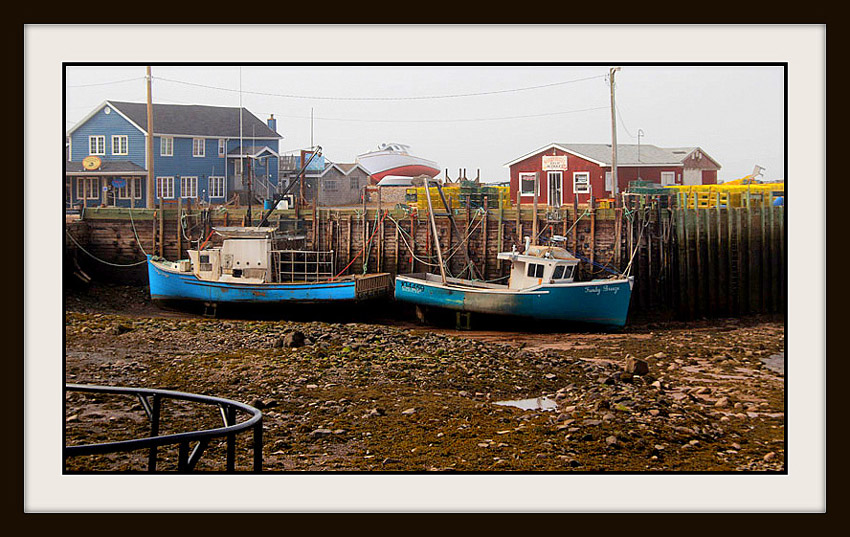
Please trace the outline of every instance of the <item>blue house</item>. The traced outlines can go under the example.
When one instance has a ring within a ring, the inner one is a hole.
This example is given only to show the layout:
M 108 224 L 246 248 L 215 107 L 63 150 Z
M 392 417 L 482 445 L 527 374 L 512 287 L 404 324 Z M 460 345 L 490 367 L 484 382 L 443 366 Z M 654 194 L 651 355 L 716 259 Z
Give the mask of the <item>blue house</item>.
M 154 198 L 156 207 L 181 200 L 185 202 L 205 204 L 222 204 L 236 197 L 246 204 L 250 190 L 253 203 L 271 198 L 277 190 L 279 181 L 279 142 L 282 137 L 276 131 L 276 121 L 272 115 L 265 123 L 244 108 L 192 105 L 153 104 L 153 146 Z M 146 103 L 105 101 L 67 132 L 65 177 L 66 207 L 88 206 L 146 207 L 148 166 L 146 146 L 148 136 Z

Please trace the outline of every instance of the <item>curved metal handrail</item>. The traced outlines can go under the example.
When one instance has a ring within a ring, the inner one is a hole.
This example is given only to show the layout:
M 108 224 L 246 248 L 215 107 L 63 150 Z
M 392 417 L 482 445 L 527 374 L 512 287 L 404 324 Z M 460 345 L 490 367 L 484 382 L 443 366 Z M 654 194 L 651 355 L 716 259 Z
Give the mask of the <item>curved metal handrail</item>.
M 131 451 L 149 448 L 148 471 L 156 472 L 156 454 L 159 446 L 179 444 L 178 472 L 188 472 L 193 469 L 211 440 L 220 437 L 227 437 L 227 458 L 226 465 L 228 473 L 235 471 L 235 435 L 253 428 L 253 471 L 258 472 L 262 471 L 262 412 L 253 406 L 223 398 L 169 390 L 141 388 L 72 384 L 65 384 L 65 390 L 78 392 L 135 395 L 141 403 L 151 422 L 151 433 L 149 437 L 121 441 L 73 446 L 64 446 L 64 457 L 69 457 Z M 225 426 L 211 429 L 163 435 L 159 436 L 160 412 L 162 399 L 183 400 L 218 405 Z M 242 423 L 236 423 L 236 411 L 246 412 L 252 416 Z M 189 444 L 192 440 L 199 442 L 190 455 Z

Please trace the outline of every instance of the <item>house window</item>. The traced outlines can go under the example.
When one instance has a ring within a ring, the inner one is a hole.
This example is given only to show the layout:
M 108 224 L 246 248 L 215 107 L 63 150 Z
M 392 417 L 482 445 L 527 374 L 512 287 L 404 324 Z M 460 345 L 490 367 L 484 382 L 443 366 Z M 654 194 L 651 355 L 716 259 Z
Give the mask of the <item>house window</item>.
M 81 177 L 77 179 L 77 199 L 99 199 L 100 194 L 99 191 L 99 178 L 95 177 Z
M 534 191 L 535 173 L 519 173 L 520 189 L 520 194 L 526 196 L 534 196 Z M 538 181 L 537 190 L 538 196 L 540 191 L 540 186 Z
M 111 137 L 112 145 L 112 155 L 128 155 L 128 135 L 114 135 Z
M 157 198 L 162 199 L 174 199 L 174 177 L 156 177 L 156 194 Z
M 328 180 L 324 181 L 324 187 L 326 191 L 337 191 L 338 189 L 338 184 L 336 180 Z
M 181 177 L 181 198 L 197 198 L 197 176 Z
M 350 180 L 350 189 L 353 190 L 359 190 L 359 181 L 357 177 L 351 177 Z
M 612 172 L 606 170 L 605 175 L 605 190 L 609 192 L 613 193 L 613 181 Z
M 218 142 L 218 156 L 220 157 L 224 157 L 225 155 L 226 147 L 225 143 L 225 139 L 219 139 Z
M 90 145 L 89 154 L 92 155 L 105 155 L 105 136 L 89 136 L 89 147 Z
M 675 184 L 675 172 L 661 172 L 661 185 L 664 186 L 671 185 Z
M 575 194 L 589 193 L 590 191 L 589 172 L 574 172 L 574 183 L 573 190 Z
M 161 137 L 161 156 L 173 156 L 173 137 Z
M 209 179 L 209 198 L 223 198 L 225 195 L 225 178 L 221 176 L 210 176 Z
M 135 199 L 141 199 L 141 177 L 129 177 L 125 179 L 125 186 L 118 188 L 117 192 L 119 199 L 130 199 L 131 195 Z
M 205 157 L 205 139 L 193 138 L 193 157 Z

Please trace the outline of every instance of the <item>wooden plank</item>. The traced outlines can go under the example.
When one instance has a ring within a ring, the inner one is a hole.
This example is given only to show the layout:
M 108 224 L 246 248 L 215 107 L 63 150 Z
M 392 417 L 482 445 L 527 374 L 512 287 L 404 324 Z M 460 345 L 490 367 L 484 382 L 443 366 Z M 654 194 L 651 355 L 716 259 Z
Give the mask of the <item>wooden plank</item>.
M 482 255 L 483 255 L 481 275 L 483 279 L 487 280 L 488 260 L 488 222 L 489 218 L 488 197 L 484 195 L 484 207 L 485 205 L 482 227 Z

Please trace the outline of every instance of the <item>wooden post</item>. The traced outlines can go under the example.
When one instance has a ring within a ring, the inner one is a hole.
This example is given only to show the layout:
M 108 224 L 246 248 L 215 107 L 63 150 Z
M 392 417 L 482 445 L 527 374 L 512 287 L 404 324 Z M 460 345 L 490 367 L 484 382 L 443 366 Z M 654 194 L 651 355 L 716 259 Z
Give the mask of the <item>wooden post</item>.
M 687 289 L 688 305 L 688 309 L 690 317 L 693 318 L 695 313 L 695 298 L 691 283 L 693 272 L 691 268 L 690 243 L 688 228 L 688 216 L 689 211 L 686 203 L 683 209 L 684 244 L 685 250 L 685 262 Z
M 738 301 L 736 296 L 733 297 L 733 282 L 739 283 L 738 275 L 734 271 L 734 264 L 736 260 L 737 251 L 733 252 L 735 245 L 733 229 L 734 229 L 733 210 L 728 200 L 726 205 L 727 219 L 727 276 L 726 280 L 727 290 L 727 310 L 730 315 L 737 310 Z
M 531 245 L 537 245 L 538 223 L 538 199 L 539 177 L 539 173 L 535 172 L 534 180 L 533 203 L 533 213 L 532 230 Z
M 347 219 L 347 234 L 346 257 L 346 264 L 351 263 L 352 233 L 352 216 L 348 214 Z
M 761 302 L 761 312 L 767 312 L 769 308 L 770 294 L 770 273 L 769 250 L 769 245 L 767 241 L 767 224 L 766 207 L 763 198 L 760 210 L 761 216 L 761 238 L 760 242 L 762 263 L 760 272 L 762 285 Z M 763 192 L 762 197 L 765 197 Z
M 622 208 L 616 207 L 615 212 L 614 237 L 613 241 L 614 247 L 614 261 L 618 271 L 622 270 L 621 261 L 621 247 L 622 249 L 621 240 L 622 214 Z
M 416 219 L 411 211 L 410 220 L 410 230 L 411 242 L 410 246 L 411 250 L 410 261 L 411 273 L 416 273 L 416 261 L 415 257 L 416 247 L 416 229 L 415 220 L 418 220 L 418 213 Z
M 177 254 L 176 260 L 181 259 L 182 255 L 182 197 L 178 197 L 177 202 L 177 216 L 176 220 L 177 226 Z
M 394 254 L 394 267 L 393 269 L 397 275 L 400 273 L 399 268 L 399 250 L 400 244 L 399 233 L 399 229 L 400 223 L 396 223 L 395 227 L 394 238 L 395 249 Z
M 157 229 L 157 212 L 156 209 L 153 213 L 152 224 L 152 236 L 151 234 L 152 240 L 151 252 L 152 256 L 156 251 L 157 245 L 156 235 Z
M 716 292 L 717 288 L 715 274 L 714 250 L 712 242 L 711 223 L 711 215 L 712 211 L 707 207 L 705 211 L 706 227 L 706 260 L 707 270 L 708 304 L 708 312 L 713 315 L 717 309 L 716 298 Z
M 500 202 L 499 208 L 498 219 L 497 242 L 497 254 L 502 251 L 503 247 L 503 214 L 504 210 Z M 501 277 L 501 268 L 503 263 L 497 260 L 499 271 Z
M 590 261 L 591 265 L 590 270 L 593 271 L 593 264 L 595 260 L 595 240 L 596 236 L 595 227 L 596 222 L 595 213 L 595 209 L 591 203 L 590 216 Z
M 487 271 L 488 265 L 487 261 L 488 253 L 488 236 L 487 238 L 488 230 L 489 210 L 488 197 L 484 195 L 484 219 L 482 223 L 482 236 L 483 234 L 482 247 L 483 263 L 481 275 L 483 279 L 487 280 Z
M 753 238 L 753 215 L 752 198 L 750 194 L 750 187 L 747 187 L 747 254 L 749 269 L 748 273 L 750 279 L 748 288 L 749 292 L 749 310 L 751 314 L 759 310 L 758 301 L 758 267 L 757 265 L 759 257 L 753 249 L 755 245 Z
M 698 196 L 697 192 L 693 192 L 694 207 L 695 239 L 695 249 L 696 271 L 694 274 L 695 282 L 695 292 L 698 303 L 697 309 L 700 313 L 704 312 L 705 308 L 704 286 L 705 278 L 702 267 L 701 242 L 701 234 L 700 217 Z
M 685 207 L 680 203 L 676 210 L 676 230 L 677 246 L 678 267 L 679 313 L 684 316 L 686 314 L 688 302 L 687 287 L 687 271 L 686 250 L 687 244 L 685 240 Z M 681 202 L 681 197 L 677 197 L 677 201 Z

